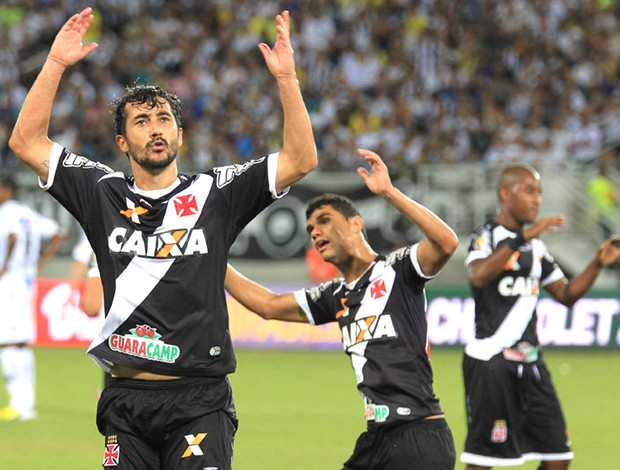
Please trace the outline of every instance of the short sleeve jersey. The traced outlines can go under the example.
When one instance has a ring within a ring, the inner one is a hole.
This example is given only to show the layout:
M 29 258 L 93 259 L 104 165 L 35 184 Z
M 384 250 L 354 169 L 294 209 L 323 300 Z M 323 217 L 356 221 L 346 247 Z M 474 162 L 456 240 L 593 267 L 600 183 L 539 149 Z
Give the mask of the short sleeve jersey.
M 9 200 L 0 206 L 0 257 L 6 256 L 7 250 L 8 236 L 14 233 L 17 237 L 16 244 L 8 261 L 8 268 L 13 272 L 19 272 L 27 277 L 30 282 L 36 274 L 38 260 L 40 256 L 42 240 L 49 239 L 59 231 L 59 226 L 57 222 L 38 213 L 28 206 L 15 200 Z M 0 258 L 0 266 L 4 266 L 4 260 Z
M 23 222 L 24 214 L 23 208 L 21 204 L 14 200 L 8 200 L 0 205 L 0 268 L 6 267 L 11 272 L 16 270 L 25 268 L 26 258 L 26 227 Z M 9 240 L 11 236 L 16 236 L 16 243 L 11 253 L 10 258 L 7 259 Z
M 277 197 L 275 187 L 278 153 L 237 165 L 220 167 L 192 176 L 179 175 L 176 185 L 156 195 L 136 189 L 133 179 L 55 144 L 51 153 L 49 179 L 43 187 L 67 209 L 82 225 L 96 256 L 104 289 L 105 322 L 89 348 L 89 353 L 105 370 L 114 364 L 166 375 L 217 377 L 233 372 L 236 364 L 229 331 L 224 282 L 229 249 L 240 231 L 263 209 Z
M 349 355 L 356 374 L 358 389 L 367 404 L 371 402 L 374 412 L 370 417 L 367 405 L 367 419 L 379 425 L 386 425 L 422 418 L 442 412 L 433 390 L 433 376 L 429 358 L 430 350 L 427 332 L 425 283 L 430 279 L 421 272 L 417 259 L 417 244 L 394 251 L 386 257 L 379 256 L 360 279 L 350 284 L 345 283 L 343 279 L 336 279 L 313 288 L 305 289 L 295 292 L 296 299 L 312 324 L 323 324 L 329 322 L 338 322 L 341 332 L 344 351 Z
M 543 242 L 536 238 L 525 243 L 514 252 L 498 277 L 482 288 L 471 287 L 475 303 L 475 337 L 465 347 L 465 354 L 480 360 L 488 360 L 505 349 L 525 341 L 534 347 L 539 345 L 536 329 L 536 307 L 539 296 L 539 289 L 565 276 L 556 263 Z M 473 233 L 465 264 L 469 265 L 472 261 L 489 257 L 497 248 L 499 243 L 507 239 L 516 237 L 517 233 L 511 231 L 496 222 L 492 221 L 480 227 Z

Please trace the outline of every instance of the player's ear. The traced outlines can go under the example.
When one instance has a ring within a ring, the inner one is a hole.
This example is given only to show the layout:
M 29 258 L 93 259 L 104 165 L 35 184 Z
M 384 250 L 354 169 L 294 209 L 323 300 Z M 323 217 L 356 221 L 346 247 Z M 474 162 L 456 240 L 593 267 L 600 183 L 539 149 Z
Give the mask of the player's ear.
M 362 233 L 364 226 L 364 221 L 362 217 L 358 215 L 351 217 L 350 223 L 352 224 L 352 227 L 355 233 Z
M 122 135 L 116 135 L 116 141 L 117 145 L 119 148 L 123 153 L 127 153 L 129 149 L 128 145 L 125 139 Z
M 505 188 L 500 188 L 498 192 L 500 203 L 504 203 L 509 200 L 510 196 L 512 195 L 512 191 L 508 188 L 504 187 Z

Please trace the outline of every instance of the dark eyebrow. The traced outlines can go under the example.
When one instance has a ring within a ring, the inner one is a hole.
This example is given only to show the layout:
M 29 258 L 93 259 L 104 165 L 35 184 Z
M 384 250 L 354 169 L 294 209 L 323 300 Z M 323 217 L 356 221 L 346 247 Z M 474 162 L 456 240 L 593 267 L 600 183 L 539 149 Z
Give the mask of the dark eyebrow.
M 140 119 L 148 119 L 149 117 L 149 115 L 145 113 L 142 113 L 137 115 L 132 118 L 132 121 L 136 121 Z
M 146 113 L 141 113 L 135 116 L 134 116 L 132 120 L 135 121 L 139 119 L 149 119 L 150 115 Z M 161 110 L 156 113 L 156 116 L 160 117 L 161 116 L 165 116 L 172 117 L 171 113 L 165 110 Z

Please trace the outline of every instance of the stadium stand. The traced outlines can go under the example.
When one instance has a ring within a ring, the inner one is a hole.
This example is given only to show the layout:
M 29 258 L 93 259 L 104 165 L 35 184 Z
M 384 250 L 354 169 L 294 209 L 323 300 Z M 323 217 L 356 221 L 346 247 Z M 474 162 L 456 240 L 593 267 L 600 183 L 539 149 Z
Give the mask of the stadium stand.
M 454 226 L 462 241 L 495 204 L 492 173 L 507 162 L 526 161 L 539 168 L 545 181 L 544 212 L 567 214 L 568 227 L 548 241 L 554 253 L 570 253 L 562 263 L 586 263 L 600 238 L 588 215 L 586 180 L 596 174 L 596 162 L 604 155 L 611 160 L 610 178 L 618 184 L 620 125 L 618 82 L 620 71 L 620 3 L 607 0 L 290 0 L 279 3 L 291 12 L 297 34 L 293 36 L 304 94 L 311 114 L 320 155 L 320 173 L 347 172 L 358 165 L 355 147 L 370 147 L 382 155 L 403 186 Z M 256 44 L 272 37 L 273 2 L 244 0 L 188 1 L 168 2 L 161 0 L 93 0 L 97 20 L 90 39 L 102 45 L 65 77 L 54 110 L 52 137 L 69 148 L 120 169 L 126 169 L 125 157 L 116 150 L 107 105 L 124 86 L 137 80 L 160 84 L 176 92 L 184 102 L 184 125 L 189 131 L 180 158 L 182 170 L 192 171 L 262 154 L 278 146 L 281 113 L 272 112 L 278 101 Z M 45 57 L 54 32 L 76 8 L 71 0 L 4 0 L 0 6 L 0 169 L 21 172 L 6 144 L 24 95 Z M 32 196 L 33 203 L 50 204 Z

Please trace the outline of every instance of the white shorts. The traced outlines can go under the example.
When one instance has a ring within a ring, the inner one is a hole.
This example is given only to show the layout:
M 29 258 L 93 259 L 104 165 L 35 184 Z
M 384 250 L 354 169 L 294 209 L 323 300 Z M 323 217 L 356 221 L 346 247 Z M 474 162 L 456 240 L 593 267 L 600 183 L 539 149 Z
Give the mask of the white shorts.
M 21 273 L 7 273 L 0 277 L 0 345 L 4 344 L 23 343 L 33 343 L 35 336 L 35 327 L 33 307 L 33 288 L 27 277 Z

